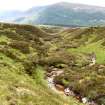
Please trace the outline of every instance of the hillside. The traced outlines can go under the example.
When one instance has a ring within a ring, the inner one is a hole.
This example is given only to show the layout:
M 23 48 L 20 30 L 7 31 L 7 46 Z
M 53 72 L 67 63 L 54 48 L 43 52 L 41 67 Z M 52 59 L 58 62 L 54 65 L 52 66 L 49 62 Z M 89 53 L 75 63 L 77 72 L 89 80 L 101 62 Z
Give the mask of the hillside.
M 47 84 L 46 77 L 48 75 L 50 75 L 53 70 L 57 71 L 62 70 L 64 73 L 54 78 L 54 83 L 63 86 L 64 88 L 69 87 L 71 88 L 73 92 L 77 93 L 83 97 L 88 97 L 89 101 L 93 101 L 99 105 L 105 105 L 105 53 L 105 27 L 96 27 L 82 28 L 78 28 L 68 29 L 70 28 L 63 29 L 59 27 L 54 28 L 44 27 L 36 27 L 28 25 L 5 24 L 1 23 L 0 26 L 0 101 L 1 105 L 27 105 L 25 104 L 32 105 L 83 105 L 78 100 L 71 96 L 67 97 L 64 95 L 58 94 L 50 89 Z M 92 62 L 92 56 L 93 52 L 96 57 L 96 63 Z M 54 32 L 55 29 L 55 34 Z
M 36 7 L 32 7 L 32 8 L 26 11 L 8 11 L 0 12 L 0 21 L 9 22 L 21 23 L 34 25 L 37 24 L 51 25 L 60 26 L 74 27 L 85 26 L 92 26 L 101 25 L 105 25 L 105 7 L 101 7 L 88 5 L 80 4 L 76 4 L 65 2 L 60 2 L 55 4 L 49 5 Z
M 47 40 L 51 40 L 53 36 L 50 35 L 40 29 L 39 28 L 27 25 L 20 25 L 6 24 L 0 23 L 0 105 L 47 105 L 82 105 L 79 103 L 73 98 L 71 97 L 69 98 L 62 95 L 61 97 L 59 94 L 52 92 L 52 90 L 48 88 L 46 79 L 44 81 L 46 70 L 46 68 L 41 61 L 45 55 L 44 55 L 47 49 L 46 50 L 46 45 L 48 42 Z M 49 44 L 48 45 L 51 43 L 49 41 Z
M 53 25 L 64 26 L 90 26 L 101 25 L 105 25 L 105 7 L 92 6 L 80 4 L 75 4 L 63 2 L 61 2 L 59 3 L 50 5 L 41 7 L 38 8 L 38 7 L 33 8 L 26 12 L 27 15 L 26 16 L 22 16 L 19 18 L 15 19 L 15 22 L 20 23 L 37 24 Z

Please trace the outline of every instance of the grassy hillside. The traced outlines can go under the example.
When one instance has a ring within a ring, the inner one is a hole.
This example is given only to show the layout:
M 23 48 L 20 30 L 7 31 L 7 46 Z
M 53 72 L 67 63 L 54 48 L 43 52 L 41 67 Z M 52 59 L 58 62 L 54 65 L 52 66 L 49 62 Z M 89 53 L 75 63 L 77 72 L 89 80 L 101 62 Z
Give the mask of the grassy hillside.
M 57 77 L 56 75 L 54 82 L 61 85 L 65 87 L 71 87 L 73 91 L 77 92 L 84 97 L 88 97 L 90 101 L 91 100 L 95 100 L 99 105 L 105 105 L 105 76 L 105 37 L 104 39 L 105 33 L 105 27 L 97 27 L 83 28 L 69 29 L 65 29 L 57 28 L 51 30 L 51 27 L 44 28 L 36 27 L 28 25 L 5 24 L 1 23 L 0 26 L 0 101 L 1 105 L 27 105 L 25 104 L 32 105 L 82 105 L 77 100 L 71 97 L 67 97 L 58 94 L 49 89 L 47 85 L 47 81 L 44 79 L 47 72 L 51 72 L 52 68 L 58 70 L 62 70 L 65 72 Z M 96 64 L 90 66 L 91 62 L 91 55 L 93 52 L 96 56 Z M 55 34 L 54 32 L 55 29 Z
M 59 94 L 55 93 L 50 89 L 49 89 L 47 85 L 47 81 L 44 80 L 46 71 L 46 66 L 45 62 L 43 62 L 44 57 L 46 56 L 46 52 L 50 46 L 55 46 L 49 42 L 51 41 L 49 40 L 56 40 L 55 36 L 50 35 L 46 33 L 40 29 L 39 28 L 27 25 L 20 25 L 6 24 L 2 24 L 1 22 L 0 27 L 0 105 L 48 105 L 81 105 L 78 101 L 72 98 L 73 97 L 68 98 L 64 96 L 60 96 Z
M 62 76 L 57 77 L 55 81 L 66 86 L 68 86 L 72 87 L 73 90 L 79 92 L 82 96 L 86 96 L 90 99 L 92 99 L 96 101 L 99 105 L 103 104 L 104 105 L 105 103 L 105 87 L 104 83 L 105 79 L 105 37 L 104 39 L 105 33 L 105 27 L 92 27 L 88 28 L 68 29 L 62 32 L 61 33 L 62 41 L 64 46 L 63 46 L 66 51 L 74 56 L 73 62 L 72 66 L 69 65 L 65 72 L 65 75 L 60 75 Z M 94 53 L 96 57 L 96 64 L 92 66 L 88 66 L 91 64 L 91 54 Z M 96 99 L 98 100 L 95 100 Z
M 28 11 L 24 13 L 26 14 L 21 16 L 21 14 L 20 14 L 20 18 L 14 18 L 15 21 L 13 21 L 18 23 L 33 24 L 41 24 L 48 25 L 63 26 L 70 27 L 87 26 L 91 26 L 104 25 L 105 27 L 105 9 L 104 7 L 92 6 L 80 4 L 74 4 L 65 2 L 62 2 L 58 3 L 46 6 L 38 7 L 35 8 L 35 7 L 32 8 Z

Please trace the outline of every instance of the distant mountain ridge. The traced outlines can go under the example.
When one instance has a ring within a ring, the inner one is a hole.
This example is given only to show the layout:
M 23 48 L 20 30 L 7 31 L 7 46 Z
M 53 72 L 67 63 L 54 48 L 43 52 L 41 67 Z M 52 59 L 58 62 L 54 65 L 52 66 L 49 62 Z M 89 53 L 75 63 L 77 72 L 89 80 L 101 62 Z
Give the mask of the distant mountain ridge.
M 14 11 L 16 10 L 12 11 L 6 11 L 0 12 L 0 21 L 11 21 L 16 18 L 18 18 L 24 15 L 24 12 L 18 11 Z
M 9 15 L 13 18 L 11 18 L 12 22 L 28 24 L 36 24 L 53 25 L 70 26 L 88 26 L 101 25 L 105 25 L 105 7 L 92 6 L 88 5 L 80 4 L 76 4 L 64 2 L 60 2 L 60 3 L 53 4 L 51 5 L 36 7 L 34 7 L 23 13 L 18 13 L 20 14 L 13 16 L 15 15 Z M 10 18 L 7 16 L 6 16 L 6 17 Z M 4 19 L 5 21 L 5 18 Z

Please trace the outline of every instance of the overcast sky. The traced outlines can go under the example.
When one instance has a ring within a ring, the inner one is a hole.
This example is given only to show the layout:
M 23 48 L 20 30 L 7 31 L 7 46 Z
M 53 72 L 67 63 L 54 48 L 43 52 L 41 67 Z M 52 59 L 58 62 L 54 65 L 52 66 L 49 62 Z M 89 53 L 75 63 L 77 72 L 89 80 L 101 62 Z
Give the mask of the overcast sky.
M 62 2 L 62 1 L 74 3 L 79 3 L 92 5 L 103 6 L 105 7 L 105 0 L 0 0 L 0 11 L 5 10 L 22 10 L 23 11 L 28 9 L 34 6 L 39 6 L 51 4 L 58 2 Z

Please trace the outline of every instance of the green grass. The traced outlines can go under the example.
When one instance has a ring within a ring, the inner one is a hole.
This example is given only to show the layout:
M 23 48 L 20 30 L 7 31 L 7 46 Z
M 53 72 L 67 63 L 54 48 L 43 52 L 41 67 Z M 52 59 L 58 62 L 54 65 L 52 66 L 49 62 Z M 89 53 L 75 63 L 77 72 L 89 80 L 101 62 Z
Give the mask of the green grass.
M 1 105 L 9 105 L 15 103 L 17 105 L 26 105 L 26 103 L 29 104 L 31 103 L 33 105 L 72 105 L 80 105 L 76 100 L 72 98 L 68 98 L 62 95 L 61 97 L 59 94 L 52 92 L 49 88 L 48 90 L 47 84 L 43 84 L 45 83 L 42 77 L 43 73 L 43 70 L 40 70 L 40 67 L 37 68 L 38 71 L 36 71 L 36 79 L 33 79 L 31 78 L 26 74 L 24 72 L 20 74 L 20 73 L 18 74 L 16 70 L 12 68 L 2 67 L 2 69 L 0 69 L 0 101 Z
M 0 29 L 3 32 L 0 32 L 0 77 L 0 105 L 45 105 L 83 105 L 80 103 L 75 99 L 71 97 L 67 97 L 54 92 L 47 86 L 47 81 L 44 79 L 46 70 L 44 66 L 38 64 L 38 61 L 40 57 L 38 56 L 39 50 L 37 46 L 42 46 L 43 48 L 43 44 L 39 41 L 39 35 L 36 34 L 39 34 L 43 36 L 41 37 L 46 37 L 47 34 L 44 33 L 40 30 L 32 26 L 16 25 L 4 24 L 0 24 L 2 25 L 2 29 Z M 25 53 L 24 53 L 23 49 L 25 44 L 26 49 L 27 48 L 29 48 L 29 52 Z M 9 45 L 14 42 L 15 42 L 15 45 L 13 46 Z M 22 41 L 23 43 L 24 45 L 20 45 Z M 52 46 L 54 46 L 53 43 Z M 14 33 L 13 31 L 14 29 Z
M 9 42 L 11 40 L 9 38 L 4 35 L 1 35 L 0 38 L 0 42 Z
M 75 49 L 76 48 L 70 49 L 67 50 L 69 51 L 76 54 L 83 53 L 81 54 L 86 53 L 88 53 L 86 54 L 94 52 L 96 55 L 96 62 L 99 64 L 105 64 L 105 47 L 101 45 L 102 41 L 97 41 L 99 42 L 91 43 L 86 45 L 82 45 L 79 47 Z
M 39 27 L 39 28 L 33 26 L 27 25 L 2 24 L 1 23 L 0 34 L 0 105 L 24 105 L 28 104 L 29 105 L 83 105 L 75 99 L 71 97 L 67 97 L 63 95 L 58 94 L 51 90 L 47 85 L 47 81 L 44 79 L 46 72 L 51 71 L 52 66 L 57 69 L 62 69 L 64 72 L 64 74 L 57 77 L 55 79 L 56 82 L 65 86 L 71 85 L 73 88 L 75 90 L 84 96 L 89 98 L 93 98 L 97 96 L 96 95 L 100 94 L 105 93 L 105 66 L 104 67 L 105 61 L 104 32 L 104 28 L 100 31 L 101 28 L 72 29 L 68 29 L 61 32 L 57 34 L 51 34 L 46 32 L 55 30 L 51 30 L 51 28 L 47 30 Z M 90 53 L 92 53 L 93 51 L 96 55 L 97 59 L 96 58 L 97 64 L 91 67 L 88 66 L 89 63 L 87 59 Z

